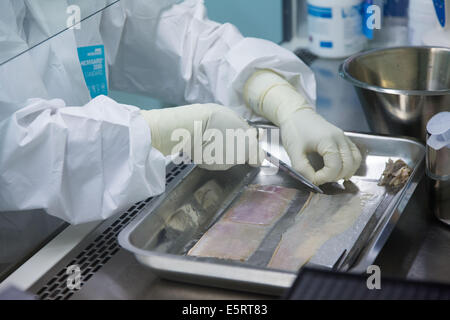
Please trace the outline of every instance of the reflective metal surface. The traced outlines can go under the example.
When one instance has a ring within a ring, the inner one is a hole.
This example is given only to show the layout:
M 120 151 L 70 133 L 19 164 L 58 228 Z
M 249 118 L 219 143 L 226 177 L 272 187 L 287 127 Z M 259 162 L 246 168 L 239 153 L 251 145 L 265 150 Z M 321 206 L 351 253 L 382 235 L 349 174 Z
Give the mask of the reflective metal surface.
M 277 159 L 272 155 L 270 153 L 266 153 L 266 160 L 267 160 L 276 166 L 281 170 L 285 171 L 287 173 L 292 177 L 303 183 L 315 191 L 319 193 L 323 194 L 323 191 L 309 180 L 305 177 L 293 169 L 293 168 L 282 161 L 278 159 Z
M 428 187 L 430 193 L 432 209 L 437 219 L 450 226 L 450 147 L 444 147 L 438 150 L 434 149 L 427 144 L 426 149 L 426 171 Z M 427 140 L 429 136 L 427 133 Z
M 436 220 L 430 213 L 428 194 L 426 190 L 425 180 L 422 180 L 400 218 L 393 232 L 374 264 L 379 265 L 383 276 L 442 282 L 450 283 L 450 274 L 447 269 L 450 264 L 450 231 L 446 226 Z M 121 249 L 111 260 L 86 282 L 82 289 L 74 293 L 71 299 L 165 299 L 266 299 L 274 297 L 265 295 L 184 283 L 176 281 L 165 280 L 159 277 L 147 267 L 138 262 L 133 254 L 127 250 Z M 49 274 L 55 274 L 80 252 L 76 250 L 61 261 Z M 87 246 L 101 231 L 103 226 L 79 246 Z M 46 280 L 44 279 L 29 291 L 36 292 Z M 105 224 L 110 225 L 112 221 L 108 219 Z
M 287 164 L 283 161 L 277 158 L 270 153 L 266 151 L 265 154 L 265 159 L 275 166 L 281 170 L 285 172 L 295 179 L 309 187 L 316 192 L 323 193 L 323 191 L 311 181 L 304 176 L 300 173 L 294 170 L 291 166 Z M 265 132 L 270 134 L 272 129 L 278 129 L 274 126 L 266 123 L 263 123 L 247 120 L 248 124 L 258 129 L 258 131 L 263 130 L 262 132 Z
M 139 261 L 164 278 L 187 282 L 255 292 L 274 294 L 281 293 L 291 285 L 296 276 L 296 272 L 288 272 L 266 268 L 265 265 L 251 259 L 245 262 L 238 262 L 215 259 L 186 256 L 186 252 L 223 213 L 247 184 L 276 185 L 300 189 L 300 202 L 292 210 L 294 217 L 306 200 L 309 192 L 304 186 L 281 171 L 274 175 L 269 175 L 261 169 L 247 166 L 239 166 L 224 172 L 208 172 L 197 167 L 169 193 L 161 196 L 148 211 L 143 212 L 119 234 L 119 243 L 126 249 L 134 253 Z M 365 184 L 376 186 L 387 160 L 402 158 L 413 168 L 413 172 L 406 186 L 395 195 L 384 190 L 373 210 L 364 215 L 366 220 L 357 223 L 345 232 L 346 236 L 331 239 L 317 251 L 310 261 L 315 266 L 330 268 L 337 266 L 342 270 L 364 271 L 376 258 L 388 238 L 418 182 L 423 177 L 423 160 L 425 153 L 424 147 L 419 143 L 405 139 L 350 133 L 346 133 L 363 153 L 363 163 L 353 179 L 355 187 L 363 190 Z M 212 181 L 222 187 L 221 192 L 217 192 L 219 207 L 211 207 L 207 210 L 198 208 L 194 198 L 196 191 Z M 326 194 L 352 191 L 342 188 L 338 190 L 337 184 L 327 184 L 322 187 Z M 197 223 L 192 223 L 186 212 L 179 209 L 189 207 L 194 211 L 201 210 Z M 284 160 L 287 156 L 284 151 L 276 156 Z M 269 247 L 275 249 L 280 237 L 277 233 L 275 244 Z
M 433 149 L 427 145 L 426 156 L 427 174 L 432 177 L 438 180 L 450 180 L 450 147 L 444 147 L 438 150 Z
M 404 135 L 418 138 L 424 141 L 426 132 L 426 124 L 433 115 L 442 111 L 450 111 L 450 48 L 414 47 L 397 47 L 399 48 L 378 49 L 360 53 L 349 58 L 340 66 L 340 75 L 353 84 L 366 114 L 367 119 L 371 128 L 374 132 L 383 134 Z
M 134 205 L 125 212 L 120 213 L 106 220 L 94 229 L 65 256 L 35 283 L 28 290 L 40 299 L 242 299 L 269 298 L 258 294 L 251 294 L 221 289 L 215 289 L 169 281 L 161 279 L 147 267 L 138 262 L 133 254 L 120 248 L 117 242 L 117 235 L 130 220 L 138 213 L 150 206 L 156 198 L 151 198 Z M 186 165 L 182 163 L 176 166 L 171 163 L 166 169 L 166 190 L 169 194 L 177 184 L 193 169 L 194 165 Z M 66 272 L 69 265 L 79 265 L 81 272 L 81 290 L 68 290 L 67 281 L 69 276 Z M 58 250 L 57 244 L 52 248 Z
M 430 191 L 431 205 L 433 212 L 437 219 L 446 224 L 450 227 L 450 179 L 446 180 L 437 180 L 427 177 L 429 190 Z
M 378 257 L 374 264 L 380 267 L 382 276 L 394 277 L 448 283 L 450 283 L 450 275 L 449 271 L 450 261 L 450 231 L 449 227 L 437 220 L 432 213 L 431 202 L 427 188 L 426 180 L 424 178 L 417 188 L 403 215 L 399 220 L 387 243 Z
M 214 300 L 218 299 L 233 300 L 258 299 L 273 299 L 274 297 L 261 294 L 203 286 L 168 280 L 161 278 L 147 267 L 139 262 L 131 252 L 124 250 L 120 250 L 117 255 L 83 286 L 82 290 L 75 292 L 70 300 L 117 299 L 123 300 L 130 299 L 189 299 L 193 300 L 202 299 Z

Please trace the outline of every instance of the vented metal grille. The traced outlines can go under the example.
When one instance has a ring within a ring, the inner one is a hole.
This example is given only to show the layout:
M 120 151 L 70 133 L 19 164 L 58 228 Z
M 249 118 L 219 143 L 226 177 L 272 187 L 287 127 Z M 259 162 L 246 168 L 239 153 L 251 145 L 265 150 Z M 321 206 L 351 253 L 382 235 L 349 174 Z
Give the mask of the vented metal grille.
M 117 237 L 121 230 L 127 226 L 129 222 L 151 202 L 153 198 L 149 198 L 137 203 L 130 208 L 118 218 L 89 244 L 82 251 L 54 276 L 40 289 L 36 293 L 38 299 L 49 300 L 65 300 L 70 298 L 77 290 L 68 289 L 67 282 L 68 276 L 66 272 L 69 266 L 76 265 L 80 268 L 81 274 L 81 279 L 80 288 L 115 255 L 120 249 Z M 189 166 L 186 164 L 182 163 L 169 170 L 166 176 L 166 187 L 168 187 L 180 173 Z

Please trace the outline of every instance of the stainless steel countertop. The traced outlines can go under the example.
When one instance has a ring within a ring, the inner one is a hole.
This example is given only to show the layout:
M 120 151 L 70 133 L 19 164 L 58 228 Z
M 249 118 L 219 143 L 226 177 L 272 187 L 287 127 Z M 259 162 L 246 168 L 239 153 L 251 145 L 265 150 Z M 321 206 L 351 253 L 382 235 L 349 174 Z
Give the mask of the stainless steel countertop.
M 417 188 L 405 211 L 402 216 L 387 243 L 375 263 L 380 266 L 383 275 L 388 276 L 415 279 L 450 283 L 450 228 L 435 218 L 432 213 L 428 202 L 427 181 L 425 177 Z
M 425 181 L 424 179 L 417 188 L 413 197 L 376 262 L 380 267 L 383 276 L 427 280 L 450 283 L 450 275 L 447 270 L 450 263 L 450 230 L 444 225 L 433 218 L 429 211 L 426 200 Z M 71 299 L 267 299 L 278 298 L 269 296 L 182 283 L 165 280 L 158 277 L 138 262 L 132 254 L 122 249 L 98 272 L 84 285 L 82 289 L 73 295 Z
M 450 229 L 435 219 L 432 215 L 428 200 L 428 194 L 426 190 L 426 179 L 424 178 L 419 185 L 387 243 L 376 261 L 380 268 L 383 276 L 428 280 L 442 282 L 450 282 Z M 248 299 L 277 298 L 256 294 L 187 284 L 164 280 L 155 275 L 137 261 L 131 253 L 122 249 L 85 284 L 81 290 L 73 295 L 71 299 L 218 299 Z M 318 88 L 317 111 L 330 121 L 347 131 L 370 132 L 363 111 L 351 86 L 337 76 L 337 72 L 340 61 L 336 60 L 319 60 L 314 61 L 311 65 L 317 76 Z

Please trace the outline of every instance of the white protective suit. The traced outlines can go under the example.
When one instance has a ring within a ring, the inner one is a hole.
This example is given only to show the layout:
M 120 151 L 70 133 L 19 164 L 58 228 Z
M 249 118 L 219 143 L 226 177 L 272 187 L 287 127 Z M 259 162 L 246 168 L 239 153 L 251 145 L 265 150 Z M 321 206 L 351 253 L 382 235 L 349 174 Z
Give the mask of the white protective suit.
M 173 1 L 151 0 L 123 0 L 82 22 L 81 29 L 67 30 L 23 53 L 40 39 L 47 38 L 55 34 L 54 25 L 62 25 L 66 19 L 66 7 L 72 2 L 59 0 L 31 1 L 6 0 L 0 2 L 0 60 L 20 54 L 0 67 L 0 211 L 43 209 L 48 213 L 73 223 L 104 219 L 138 201 L 163 192 L 165 183 L 165 157 L 151 146 L 150 128 L 137 108 L 117 103 L 103 95 L 91 100 L 77 55 L 77 48 L 95 45 L 104 45 L 109 85 L 112 89 L 148 95 L 176 105 L 192 103 L 216 103 L 230 107 L 244 117 L 253 118 L 252 112 L 245 105 L 242 95 L 245 82 L 257 69 L 273 70 L 285 78 L 314 105 L 315 95 L 315 83 L 313 73 L 292 53 L 268 41 L 243 37 L 234 26 L 227 24 L 222 25 L 207 19 L 202 1 L 190 0 L 175 5 Z M 82 7 L 99 6 L 99 1 L 85 0 Z

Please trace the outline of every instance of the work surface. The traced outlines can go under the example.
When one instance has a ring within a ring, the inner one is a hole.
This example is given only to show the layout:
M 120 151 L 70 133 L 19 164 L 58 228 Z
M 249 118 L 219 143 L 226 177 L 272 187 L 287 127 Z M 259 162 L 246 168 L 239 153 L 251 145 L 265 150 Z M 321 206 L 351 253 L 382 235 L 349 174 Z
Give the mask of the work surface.
M 380 268 L 383 276 L 428 280 L 450 283 L 450 276 L 448 272 L 448 265 L 450 265 L 450 230 L 431 216 L 426 203 L 425 183 L 423 181 L 417 188 L 415 193 L 398 224 L 376 262 Z M 81 290 L 73 295 L 71 299 L 248 299 L 275 298 L 256 294 L 213 288 L 164 280 L 151 273 L 148 269 L 140 264 L 131 253 L 121 250 L 86 283 Z
M 450 283 L 448 268 L 450 264 L 450 229 L 433 217 L 429 206 L 425 178 L 419 185 L 395 228 L 375 263 L 380 266 L 382 275 L 387 276 L 437 281 Z M 261 295 L 180 283 L 161 279 L 139 263 L 132 254 L 113 245 L 111 250 L 111 258 L 90 275 L 90 279 L 84 279 L 84 284 L 80 291 L 70 295 L 70 299 L 243 299 L 274 298 Z M 340 61 L 319 59 L 314 61 L 311 65 L 316 75 L 318 87 L 317 111 L 328 120 L 346 131 L 370 132 L 363 111 L 351 86 L 338 77 L 337 71 Z M 64 269 L 78 253 L 71 253 L 59 263 L 43 278 L 29 290 L 34 293 L 53 287 L 57 284 L 48 282 L 56 274 L 62 274 L 61 286 L 65 287 Z M 79 247 L 87 248 L 90 242 L 82 242 Z
M 450 283 L 450 276 L 448 269 L 450 262 L 450 228 L 439 222 L 433 216 L 429 206 L 425 178 L 419 185 L 387 243 L 375 263 L 380 267 L 383 276 L 417 279 Z M 81 290 L 73 295 L 71 299 L 101 299 L 105 298 L 120 299 L 132 298 L 137 299 L 245 299 L 274 298 L 261 295 L 180 283 L 161 279 L 139 264 L 132 254 L 122 249 L 101 269 L 89 280 Z M 316 74 L 318 85 L 318 91 L 317 110 L 327 119 L 347 131 L 370 132 L 364 115 L 352 87 L 338 77 L 337 72 L 340 61 L 319 59 L 312 62 L 312 67 Z
M 375 264 L 379 265 L 384 276 L 405 277 L 425 280 L 450 282 L 450 275 L 448 271 L 450 264 L 450 228 L 434 218 L 430 207 L 428 195 L 425 176 L 417 188 L 406 209 L 378 258 Z M 351 85 L 339 77 L 338 70 L 341 61 L 319 59 L 314 61 L 311 65 L 316 75 L 317 85 L 317 111 L 329 121 L 347 131 L 355 131 L 370 132 L 364 113 L 360 105 L 355 92 Z

